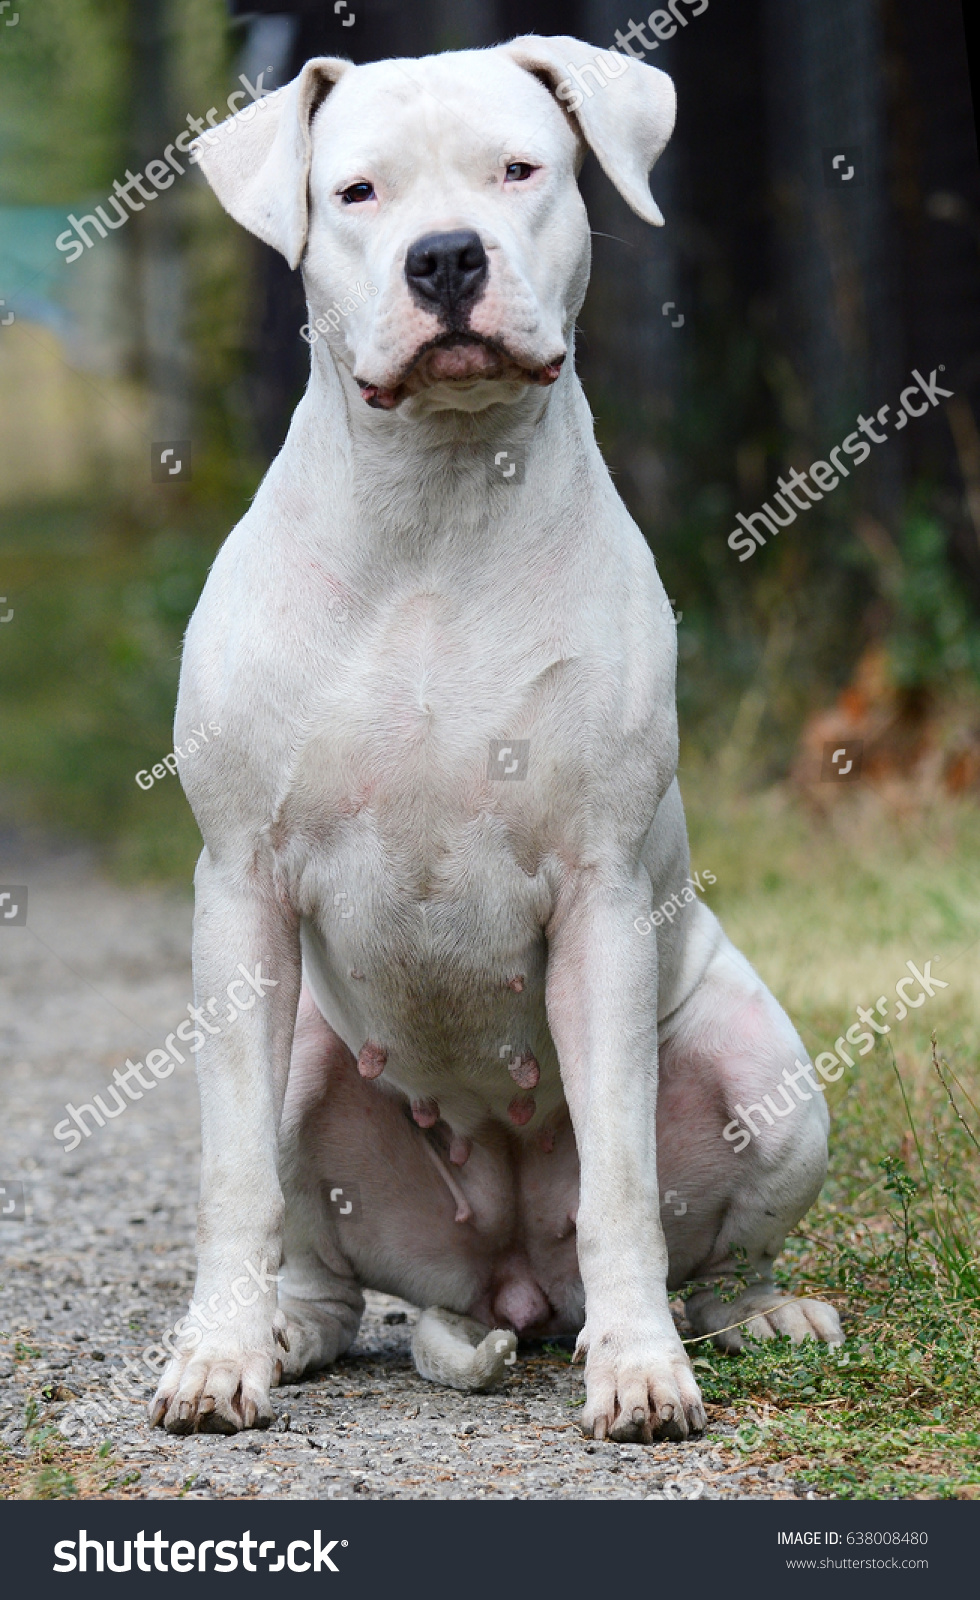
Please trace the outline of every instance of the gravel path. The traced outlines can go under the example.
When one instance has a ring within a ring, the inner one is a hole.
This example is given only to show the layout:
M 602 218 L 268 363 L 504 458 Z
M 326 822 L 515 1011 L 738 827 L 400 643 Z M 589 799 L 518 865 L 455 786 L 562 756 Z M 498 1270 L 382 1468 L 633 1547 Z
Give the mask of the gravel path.
M 577 1425 L 582 1375 L 560 1348 L 522 1345 L 517 1366 L 493 1395 L 461 1395 L 418 1379 L 408 1352 L 414 1308 L 373 1294 L 353 1352 L 314 1380 L 273 1392 L 278 1424 L 270 1432 L 175 1439 L 147 1427 L 144 1405 L 155 1385 L 139 1354 L 184 1312 L 193 1277 L 199 1150 L 198 1100 L 190 1062 L 68 1154 L 51 1133 L 69 1101 L 79 1105 L 104 1089 L 113 1069 L 163 1043 L 190 1000 L 190 900 L 182 895 L 126 889 L 105 880 L 81 854 L 30 856 L 20 847 L 3 852 L 0 883 L 29 885 L 28 925 L 0 927 L 0 1158 L 1 1208 L 24 1188 L 26 1215 L 0 1222 L 0 1497 L 23 1492 L 32 1451 L 25 1430 L 25 1406 L 36 1403 L 35 1429 L 48 1422 L 66 1439 L 65 1461 L 96 1463 L 102 1476 L 78 1478 L 82 1490 L 130 1497 L 271 1498 L 794 1498 L 807 1492 L 776 1467 L 747 1467 L 735 1444 L 735 1414 L 716 1408 L 706 1438 L 682 1445 L 624 1446 L 583 1440 Z M 94 1451 L 108 1439 L 112 1445 L 101 1465 Z

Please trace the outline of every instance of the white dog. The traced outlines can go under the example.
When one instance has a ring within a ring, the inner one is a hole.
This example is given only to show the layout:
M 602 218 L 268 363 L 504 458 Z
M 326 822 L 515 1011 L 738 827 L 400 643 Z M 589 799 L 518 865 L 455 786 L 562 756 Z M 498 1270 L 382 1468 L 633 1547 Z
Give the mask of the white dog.
M 773 1291 L 770 1264 L 824 1179 L 828 1115 L 792 1024 L 699 900 L 647 938 L 642 920 L 688 880 L 688 843 L 676 777 L 675 632 L 651 553 L 613 488 L 573 366 L 573 326 L 588 284 L 591 236 L 575 176 L 587 146 L 639 216 L 661 223 L 647 179 L 672 130 L 676 97 L 662 71 L 601 51 L 605 81 L 570 115 L 565 74 L 598 54 L 572 38 L 523 38 L 500 48 L 360 66 L 313 59 L 290 85 L 203 136 L 200 165 L 230 215 L 303 268 L 314 342 L 311 379 L 279 457 L 217 559 L 188 631 L 175 734 L 213 716 L 224 732 L 180 773 L 202 831 L 194 943 L 196 994 L 218 994 L 242 963 L 264 996 L 209 1039 L 198 1060 L 204 1132 L 197 1306 L 215 1309 L 236 1274 L 281 1266 L 280 1290 L 182 1333 L 152 1411 L 173 1432 L 268 1425 L 271 1385 L 330 1363 L 355 1340 L 366 1285 L 425 1307 L 413 1344 L 422 1375 L 462 1387 L 486 1387 L 514 1360 L 515 1335 L 576 1333 L 587 1362 L 584 1427 L 600 1438 L 681 1437 L 705 1425 L 700 1395 L 668 1305 L 669 1289 L 696 1282 L 686 1312 L 697 1331 L 737 1347 L 742 1332 L 842 1339 L 833 1309 Z M 729 1128 L 740 1102 L 756 1112 L 759 1137 L 736 1152 Z M 779 1121 L 758 1104 L 781 1081 L 795 1085 Z

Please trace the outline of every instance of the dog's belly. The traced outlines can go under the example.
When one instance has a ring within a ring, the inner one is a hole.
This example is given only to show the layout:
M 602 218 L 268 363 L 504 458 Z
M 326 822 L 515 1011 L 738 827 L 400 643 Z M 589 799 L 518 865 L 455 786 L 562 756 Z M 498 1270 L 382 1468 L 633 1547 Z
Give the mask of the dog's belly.
M 575 1333 L 582 1325 L 584 1306 L 575 1232 L 579 1193 L 579 1158 L 568 1113 L 560 1108 L 537 1135 L 489 1117 L 474 1128 L 468 1158 L 459 1166 L 450 1161 L 450 1132 L 441 1122 L 426 1130 L 415 1125 L 404 1097 L 381 1081 L 365 1081 L 357 1072 L 353 1055 L 330 1028 L 307 993 L 301 1001 L 284 1120 L 295 1152 L 287 1164 L 303 1192 L 318 1196 L 322 1229 L 336 1232 L 336 1246 L 322 1245 L 324 1257 L 336 1261 L 336 1247 L 361 1284 L 425 1306 L 434 1304 L 536 1336 Z M 725 1175 L 713 1172 L 711 1146 L 717 1142 L 717 1114 L 711 1105 L 712 1083 L 684 1093 L 670 1071 L 665 1085 L 658 1141 L 664 1225 L 670 1253 L 671 1283 L 679 1283 L 708 1256 L 726 1203 Z M 329 1199 L 335 1194 L 356 1197 L 356 1210 L 348 1217 Z
M 325 1018 L 357 1059 L 367 1046 L 366 1066 L 417 1105 L 423 1103 L 457 1134 L 469 1136 L 488 1118 L 523 1129 L 529 1137 L 542 1133 L 564 1105 L 557 1059 L 545 1013 L 546 946 L 543 929 L 552 901 L 544 876 L 527 874 L 503 848 L 488 848 L 486 840 L 443 853 L 439 867 L 421 883 L 416 863 L 404 868 L 370 818 L 351 829 L 347 846 L 309 864 L 303 877 L 307 913 L 301 922 L 305 979 Z
M 578 1156 L 567 1111 L 554 1113 L 545 1137 L 487 1117 L 475 1128 L 465 1162 L 453 1164 L 449 1129 L 441 1122 L 427 1129 L 415 1125 L 404 1097 L 382 1080 L 367 1081 L 358 1074 L 353 1056 L 324 1020 L 307 992 L 300 1003 L 284 1118 L 290 1152 L 285 1163 L 295 1189 L 318 1200 L 323 1259 L 337 1260 L 336 1249 L 361 1284 L 426 1305 L 437 1304 L 493 1324 L 551 1333 L 575 1331 L 581 1322 L 582 1300 L 574 1227 L 578 1201 Z M 351 1215 L 330 1204 L 334 1192 L 357 1196 L 357 1209 Z M 336 1229 L 336 1245 L 327 1242 Z

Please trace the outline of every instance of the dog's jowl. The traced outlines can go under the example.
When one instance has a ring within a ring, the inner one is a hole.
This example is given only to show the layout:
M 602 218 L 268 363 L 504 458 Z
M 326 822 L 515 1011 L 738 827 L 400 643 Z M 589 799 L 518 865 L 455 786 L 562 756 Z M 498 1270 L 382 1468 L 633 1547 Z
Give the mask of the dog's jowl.
M 833 1310 L 773 1290 L 771 1262 L 824 1179 L 828 1114 L 795 1028 L 697 895 L 646 938 L 636 924 L 688 882 L 691 867 L 676 772 L 675 625 L 650 551 L 612 486 L 574 369 L 573 327 L 588 284 L 590 232 L 575 176 L 588 147 L 633 211 L 659 225 L 648 177 L 674 126 L 675 94 L 665 73 L 623 56 L 572 116 L 558 92 L 571 64 L 595 60 L 594 46 L 528 36 L 496 49 L 364 66 L 318 58 L 248 121 L 235 116 L 199 141 L 201 168 L 230 215 L 302 269 L 312 326 L 311 379 L 279 457 L 216 561 L 187 634 L 175 737 L 212 718 L 223 734 L 179 771 L 205 840 L 196 878 L 195 985 L 217 995 L 240 965 L 268 973 L 277 985 L 200 1050 L 203 1162 L 196 1304 L 208 1306 L 258 1260 L 282 1264 L 226 1325 L 188 1331 L 160 1383 L 153 1416 L 174 1432 L 268 1425 L 274 1383 L 323 1368 L 353 1343 L 367 1287 L 402 1296 L 422 1309 L 412 1348 L 423 1376 L 462 1388 L 487 1388 L 514 1366 L 516 1337 L 575 1333 L 586 1359 L 584 1428 L 619 1440 L 685 1435 L 705 1425 L 697 1383 L 667 1303 L 670 1291 L 695 1282 L 685 1310 L 696 1331 L 736 1348 L 745 1333 L 841 1339 Z M 767 1105 L 778 1107 L 743 1151 L 722 1136 L 737 1106 Z

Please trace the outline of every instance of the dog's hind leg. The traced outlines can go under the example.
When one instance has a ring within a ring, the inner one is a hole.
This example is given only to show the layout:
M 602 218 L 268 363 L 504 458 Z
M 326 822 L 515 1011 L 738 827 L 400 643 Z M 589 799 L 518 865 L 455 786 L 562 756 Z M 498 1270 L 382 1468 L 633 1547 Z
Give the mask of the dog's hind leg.
M 282 1353 L 282 1381 L 291 1381 L 328 1365 L 349 1349 L 356 1336 L 364 1306 L 364 1297 L 353 1277 L 342 1277 L 330 1270 L 312 1250 L 306 1250 L 301 1256 L 287 1253 L 279 1293 L 279 1307 L 285 1321 L 285 1339 L 288 1346 Z
M 512 1331 L 500 1329 L 491 1330 L 470 1318 L 452 1313 L 439 1307 L 431 1307 L 422 1312 L 413 1334 L 412 1352 L 418 1374 L 427 1380 L 460 1390 L 483 1391 L 493 1387 L 516 1360 L 517 1337 Z
M 818 1196 L 826 1172 L 828 1118 L 823 1087 L 790 1020 L 742 955 L 729 943 L 705 907 L 699 905 L 697 933 L 712 952 L 697 987 L 661 1027 L 658 1133 L 661 1155 L 661 1181 L 671 1202 L 663 1209 L 673 1287 L 689 1284 L 684 1312 L 697 1335 L 709 1335 L 720 1349 L 736 1352 L 746 1338 L 767 1339 L 783 1333 L 796 1342 L 812 1337 L 834 1346 L 844 1340 L 838 1315 L 832 1304 L 777 1289 L 773 1280 L 774 1263 L 787 1237 Z
M 327 1213 L 315 1169 L 297 1158 L 297 1149 L 287 1127 L 281 1176 L 285 1203 L 283 1253 L 278 1299 L 280 1318 L 284 1316 L 286 1348 L 280 1352 L 283 1379 L 289 1381 L 328 1365 L 349 1349 L 356 1337 L 365 1303 L 358 1279 L 340 1246 L 335 1223 Z
M 301 994 L 294 1037 L 289 1081 L 280 1133 L 280 1177 L 285 1205 L 282 1263 L 278 1299 L 288 1349 L 280 1350 L 282 1379 L 291 1380 L 324 1367 L 348 1350 L 356 1337 L 365 1302 L 356 1274 L 338 1238 L 336 1219 L 325 1205 L 319 1168 L 316 1112 L 325 1113 L 337 1078 L 353 1068 L 349 1053 L 323 1020 L 305 989 Z

